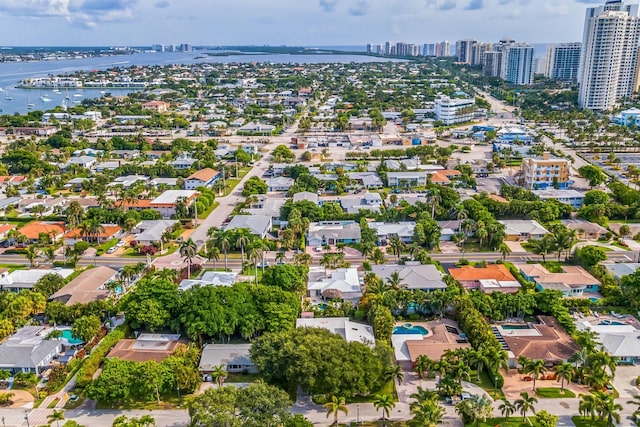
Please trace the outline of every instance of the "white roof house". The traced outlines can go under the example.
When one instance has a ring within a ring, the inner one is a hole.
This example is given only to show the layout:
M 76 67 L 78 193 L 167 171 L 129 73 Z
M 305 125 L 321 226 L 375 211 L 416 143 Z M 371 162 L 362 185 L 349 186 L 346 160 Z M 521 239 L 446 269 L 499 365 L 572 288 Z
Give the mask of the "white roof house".
M 61 352 L 63 343 L 61 339 L 46 339 L 47 333 L 51 331 L 41 326 L 25 326 L 4 341 L 0 346 L 0 369 L 7 370 L 14 374 L 18 372 L 32 372 L 40 375 L 50 364 L 57 355 Z
M 172 205 L 176 204 L 179 199 L 183 199 L 187 200 L 197 195 L 199 193 L 193 190 L 167 190 L 151 201 L 151 205 L 157 205 L 172 204 Z
M 179 290 L 187 290 L 197 285 L 202 286 L 222 286 L 229 287 L 233 285 L 237 277 L 238 273 L 232 272 L 206 271 L 200 279 L 188 279 L 182 280 L 179 286 Z
M 262 238 L 266 237 L 272 227 L 272 220 L 271 216 L 261 215 L 235 215 L 225 228 L 225 230 L 244 229 L 249 229 L 251 233 Z
M 598 334 L 597 340 L 605 351 L 611 355 L 620 358 L 623 362 L 630 363 L 635 363 L 640 361 L 640 331 L 630 324 L 614 324 L 614 322 L 602 321 L 596 324 L 593 324 L 587 321 L 580 321 L 576 323 L 577 330 L 590 330 Z
M 143 244 L 149 244 L 160 241 L 163 235 L 169 228 L 174 226 L 179 221 L 175 220 L 146 220 L 139 223 L 135 229 L 139 231 L 135 236 L 135 240 Z
M 269 192 L 284 191 L 288 191 L 294 184 L 294 179 L 286 177 L 281 176 L 277 177 L 271 178 L 265 181 L 267 185 Z
M 508 239 L 528 240 L 529 239 L 542 239 L 549 232 L 535 220 L 500 220 L 499 222 L 505 226 L 505 233 Z
M 359 243 L 361 238 L 361 229 L 359 224 L 354 221 L 325 221 L 321 222 L 310 223 L 307 234 L 307 242 L 310 246 L 333 245 L 340 243 Z
M 640 263 L 602 263 L 601 265 L 606 268 L 608 272 L 612 274 L 614 278 L 618 280 L 624 276 L 628 275 L 633 273 L 640 268 Z
M 212 378 L 208 375 L 218 366 L 223 365 L 226 371 L 232 373 L 258 373 L 257 369 L 251 360 L 249 351 L 252 344 L 206 344 L 203 348 L 199 366 L 199 371 L 205 375 L 205 380 L 212 381 Z
M 371 347 L 375 347 L 375 338 L 373 333 L 373 329 L 371 326 L 351 321 L 347 318 L 300 318 L 296 320 L 296 327 L 301 328 L 305 327 L 326 329 L 335 334 L 342 336 L 348 342 L 359 342 L 367 345 Z
M 408 262 L 403 265 L 372 265 L 372 271 L 385 282 L 394 272 L 398 272 L 399 278 L 404 286 L 408 289 L 418 289 L 428 291 L 439 289 L 445 289 L 447 286 L 443 279 L 443 274 L 437 269 L 435 265 L 427 264 L 423 265 L 418 262 Z
M 35 283 L 47 274 L 55 274 L 65 278 L 69 277 L 75 271 L 72 269 L 31 269 L 27 270 L 16 270 L 11 273 L 7 272 L 0 274 L 0 291 L 19 291 L 23 289 L 32 289 Z
M 409 243 L 413 242 L 413 238 L 415 226 L 415 222 L 400 222 L 396 223 L 374 222 L 368 223 L 368 227 L 375 230 L 379 239 L 389 239 L 396 234 L 404 243 Z
M 362 295 L 362 286 L 363 282 L 358 273 L 357 268 L 351 267 L 349 268 L 342 268 L 331 271 L 328 277 L 316 282 L 309 282 L 307 286 L 308 295 L 318 302 L 325 300 L 338 299 L 345 301 L 350 301 L 356 306 Z

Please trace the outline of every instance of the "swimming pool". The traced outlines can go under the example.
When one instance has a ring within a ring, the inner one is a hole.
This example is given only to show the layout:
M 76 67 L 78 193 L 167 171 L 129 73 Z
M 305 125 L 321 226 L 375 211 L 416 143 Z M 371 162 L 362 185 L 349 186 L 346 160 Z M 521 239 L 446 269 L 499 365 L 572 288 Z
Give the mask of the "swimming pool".
M 395 326 L 393 330 L 393 334 L 399 335 L 397 334 L 417 335 L 419 334 L 425 336 L 429 334 L 429 331 L 425 328 L 421 326 L 417 325 L 412 325 L 408 324 L 410 325 Z
M 530 329 L 529 325 L 525 324 L 504 324 L 506 325 L 501 325 L 501 328 L 505 330 L 519 330 Z
M 598 325 L 627 325 L 627 323 L 617 321 L 609 320 L 604 320 L 600 322 L 599 321 Z
M 77 338 L 72 335 L 72 333 L 71 329 L 61 329 L 61 339 L 65 341 L 70 345 L 78 345 L 84 343 L 84 341 Z

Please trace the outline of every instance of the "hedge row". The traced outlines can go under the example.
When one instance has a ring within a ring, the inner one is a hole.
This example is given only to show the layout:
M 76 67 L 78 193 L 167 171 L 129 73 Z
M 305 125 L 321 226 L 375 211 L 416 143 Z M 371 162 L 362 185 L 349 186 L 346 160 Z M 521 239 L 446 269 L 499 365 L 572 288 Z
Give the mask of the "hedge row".
M 85 359 L 83 364 L 78 371 L 76 377 L 77 386 L 83 388 L 91 383 L 93 376 L 100 366 L 103 359 L 117 342 L 126 337 L 127 327 L 124 325 L 120 325 L 104 337 L 104 338 L 93 350 L 89 356 Z

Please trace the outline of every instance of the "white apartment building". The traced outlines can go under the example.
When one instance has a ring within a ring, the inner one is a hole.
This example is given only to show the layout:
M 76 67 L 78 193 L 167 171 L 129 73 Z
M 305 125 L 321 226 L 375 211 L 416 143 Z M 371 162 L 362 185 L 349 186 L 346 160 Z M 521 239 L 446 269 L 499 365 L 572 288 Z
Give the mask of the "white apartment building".
M 435 101 L 435 112 L 436 120 L 442 121 L 445 125 L 449 125 L 467 122 L 472 120 L 475 109 L 475 98 L 450 98 L 446 96 L 440 96 Z
M 639 5 L 623 3 L 619 0 L 609 0 L 604 5 L 587 8 L 586 12 L 583 36 L 582 50 L 578 75 L 579 89 L 578 103 L 580 107 L 592 110 L 607 110 L 615 107 L 620 99 L 630 96 L 638 86 L 638 50 L 640 42 L 640 28 Z
M 515 85 L 529 85 L 533 83 L 534 67 L 534 50 L 531 45 L 522 43 L 510 44 L 503 47 L 501 65 L 501 73 L 500 77 L 506 81 Z
M 569 43 L 553 44 L 548 46 L 546 58 L 545 76 L 554 79 L 565 81 L 575 82 L 577 78 L 580 61 L 581 49 L 582 44 L 579 41 L 574 43 Z

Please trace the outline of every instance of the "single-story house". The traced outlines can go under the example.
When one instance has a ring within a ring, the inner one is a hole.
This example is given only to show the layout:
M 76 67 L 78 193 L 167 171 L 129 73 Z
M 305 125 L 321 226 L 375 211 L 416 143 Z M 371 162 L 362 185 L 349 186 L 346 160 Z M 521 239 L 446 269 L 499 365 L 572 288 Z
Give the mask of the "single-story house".
M 179 286 L 179 290 L 185 291 L 195 286 L 224 286 L 229 287 L 233 285 L 239 273 L 233 272 L 207 271 L 198 279 L 186 279 L 182 280 Z
M 32 289 L 35 283 L 47 274 L 55 274 L 65 278 L 69 277 L 75 271 L 71 269 L 53 268 L 55 269 L 33 269 L 23 270 L 5 271 L 0 274 L 0 291 L 7 291 L 18 292 L 24 289 Z
M 215 368 L 222 365 L 228 373 L 258 373 L 257 368 L 250 358 L 250 352 L 251 344 L 205 344 L 203 348 L 199 366 L 199 370 L 203 377 L 204 381 L 213 381 L 211 374 Z
M 640 263 L 603 263 L 601 264 L 616 280 L 620 280 L 622 277 L 633 273 L 640 268 Z
M 294 184 L 294 179 L 286 177 L 279 176 L 279 177 L 270 178 L 265 181 L 267 185 L 269 192 L 284 191 L 288 191 Z
M 390 240 L 393 236 L 397 236 L 405 243 L 412 243 L 414 234 L 415 222 L 401 222 L 395 223 L 373 222 L 368 223 L 368 227 L 375 230 L 379 241 L 386 240 Z
M 319 328 L 328 330 L 333 333 L 342 336 L 348 342 L 359 342 L 371 347 L 375 347 L 375 339 L 372 326 L 352 321 L 347 318 L 298 318 L 296 321 L 296 328 Z
M 124 188 L 129 188 L 137 182 L 147 182 L 149 179 L 149 177 L 142 175 L 128 175 L 124 176 L 121 176 L 114 179 L 109 185 L 111 187 L 117 186 L 121 186 Z
M 139 362 L 153 361 L 160 362 L 170 356 L 175 350 L 180 341 L 180 334 L 162 334 L 144 333 L 139 335 L 136 339 L 120 339 L 107 355 L 107 358 L 117 358 L 123 360 Z
M 112 282 L 116 279 L 117 271 L 105 266 L 99 266 L 84 271 L 49 298 L 50 300 L 62 302 L 69 306 L 79 303 L 83 304 L 107 298 L 109 294 L 107 287 L 108 283 Z
M 633 324 L 620 324 L 623 322 L 613 322 L 601 321 L 597 323 L 592 323 L 588 321 L 578 321 L 576 324 L 577 329 L 581 331 L 589 330 L 598 334 L 596 339 L 600 344 L 602 349 L 612 356 L 618 358 L 620 362 L 636 364 L 640 362 L 640 330 L 635 328 Z
M 250 230 L 251 234 L 264 238 L 267 236 L 272 227 L 272 220 L 271 216 L 261 215 L 235 215 L 225 228 L 225 230 L 246 229 Z
M 577 230 L 579 239 L 588 240 L 596 240 L 607 237 L 605 236 L 609 231 L 605 228 L 595 223 L 580 219 L 562 219 L 561 224 L 572 230 Z
M 323 221 L 319 222 L 310 223 L 307 233 L 307 245 L 313 246 L 335 245 L 339 243 L 343 243 L 347 244 L 354 243 L 360 243 L 361 237 L 361 229 L 359 224 L 354 221 Z
M 41 234 L 47 234 L 54 242 L 64 236 L 65 228 L 64 222 L 58 221 L 34 221 L 22 227 L 18 231 L 27 238 L 28 243 L 33 243 L 37 242 Z
M 514 293 L 518 292 L 521 286 L 514 276 L 510 273 L 504 265 L 500 264 L 490 264 L 484 267 L 463 266 L 459 268 L 449 268 L 449 274 L 464 287 L 468 289 L 480 290 L 486 293 L 497 292 L 510 293 Z
M 184 181 L 184 190 L 194 190 L 199 187 L 204 187 L 211 188 L 216 181 L 221 177 L 221 173 L 219 171 L 209 168 L 205 168 L 194 173 L 188 177 Z
M 139 244 L 146 245 L 151 245 L 155 243 L 160 243 L 165 232 L 172 229 L 173 226 L 179 222 L 176 220 L 147 220 L 139 222 L 132 231 L 135 235 L 135 239 Z
M 595 293 L 599 292 L 601 283 L 583 268 L 578 266 L 562 266 L 563 273 L 551 273 L 544 267 L 540 264 L 515 264 L 525 280 L 535 282 L 537 290 L 541 291 L 546 289 L 555 290 L 560 290 L 564 296 L 569 297 L 581 296 L 584 292 Z
M 176 210 L 178 201 L 183 200 L 187 208 L 190 207 L 192 203 L 194 203 L 199 193 L 193 190 L 168 190 L 149 202 L 149 208 L 156 210 L 165 218 L 169 218 L 176 214 Z
M 6 239 L 10 231 L 16 228 L 16 225 L 13 224 L 3 223 L 1 224 L 0 225 L 0 240 L 2 240 Z
M 310 201 L 315 204 L 319 204 L 319 198 L 317 194 L 318 193 L 314 193 L 306 191 L 302 191 L 294 194 L 293 193 L 292 200 L 295 203 L 301 201 Z
M 401 282 L 401 286 L 413 290 L 419 289 L 425 291 L 431 291 L 439 289 L 446 289 L 447 286 L 443 279 L 443 274 L 437 269 L 435 265 L 429 264 L 424 265 L 414 261 L 409 261 L 402 265 L 371 265 L 372 272 L 385 282 L 390 278 L 393 273 L 397 272 Z
M 432 360 L 440 360 L 447 350 L 453 350 L 471 348 L 471 346 L 454 320 L 444 318 L 430 322 L 425 325 L 430 334 L 424 336 L 417 334 L 392 334 L 392 342 L 396 359 L 405 369 L 413 369 L 417 359 L 421 355 L 425 355 Z
M 566 361 L 580 349 L 575 342 L 564 330 L 553 316 L 538 316 L 538 323 L 527 323 L 528 328 L 522 328 L 520 324 L 518 328 L 505 328 L 504 325 L 494 327 L 493 331 L 497 338 L 505 343 L 509 358 L 508 362 L 510 367 L 516 367 L 518 358 L 522 356 L 534 360 L 542 360 L 548 365 L 555 365 Z
M 40 374 L 47 370 L 50 366 L 52 361 L 57 358 L 62 351 L 63 347 L 63 341 L 59 339 L 46 339 L 48 333 L 52 330 L 41 326 L 24 326 L 13 335 L 7 338 L 0 346 L 0 369 L 9 371 L 12 375 L 19 372 Z
M 338 299 L 351 302 L 353 305 L 357 305 L 362 295 L 363 280 L 356 267 L 340 268 L 336 270 L 330 271 L 329 276 L 321 280 L 313 282 L 309 282 L 307 286 L 307 292 L 312 301 L 320 302 L 334 299 Z
M 436 221 L 441 229 L 440 241 L 451 241 L 455 235 L 459 234 L 461 230 L 460 228 L 462 221 L 460 220 L 449 220 L 445 221 Z
M 521 241 L 533 239 L 534 240 L 540 240 L 549 232 L 535 220 L 501 220 L 497 221 L 505 226 L 506 240 L 515 241 Z
M 357 187 L 369 189 L 381 188 L 384 185 L 381 179 L 376 172 L 353 172 L 346 174 L 352 182 L 352 187 Z
M 101 244 L 107 242 L 112 239 L 121 237 L 123 235 L 123 231 L 121 227 L 115 224 L 103 224 L 102 229 L 96 234 L 87 235 L 83 234 L 81 229 L 77 228 L 68 232 L 65 236 L 65 245 L 72 245 L 79 241 L 96 242 Z

